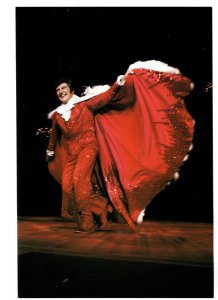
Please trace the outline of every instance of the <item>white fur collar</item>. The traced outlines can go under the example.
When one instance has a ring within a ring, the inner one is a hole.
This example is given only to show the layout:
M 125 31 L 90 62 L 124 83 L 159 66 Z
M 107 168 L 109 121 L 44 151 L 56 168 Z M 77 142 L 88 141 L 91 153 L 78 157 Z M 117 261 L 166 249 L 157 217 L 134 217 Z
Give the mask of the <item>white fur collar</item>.
M 57 112 L 62 115 L 63 118 L 67 121 L 69 120 L 70 116 L 70 112 L 71 110 L 74 106 L 74 104 L 80 102 L 80 97 L 76 96 L 78 95 L 73 95 L 71 99 L 65 104 L 63 104 L 58 107 L 49 113 L 48 116 L 49 119 L 52 119 L 55 113 Z

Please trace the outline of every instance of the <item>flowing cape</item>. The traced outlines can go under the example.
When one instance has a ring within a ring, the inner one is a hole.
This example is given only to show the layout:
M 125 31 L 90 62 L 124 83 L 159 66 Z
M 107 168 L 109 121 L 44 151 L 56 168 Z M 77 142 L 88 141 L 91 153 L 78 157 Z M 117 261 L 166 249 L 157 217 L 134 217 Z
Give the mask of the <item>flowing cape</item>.
M 158 193 L 165 188 L 170 181 L 174 179 L 176 173 L 183 164 L 191 147 L 194 133 L 194 121 L 186 109 L 184 98 L 191 92 L 191 80 L 183 75 L 144 69 L 135 69 L 133 74 L 128 76 L 125 84 L 108 106 L 102 109 L 95 114 L 96 133 L 99 145 L 99 156 L 97 174 L 98 181 L 105 190 L 114 208 L 128 223 L 137 222 L 140 214 Z M 63 136 L 56 148 L 54 160 L 49 163 L 49 170 L 56 180 L 61 184 L 61 176 L 66 154 Z

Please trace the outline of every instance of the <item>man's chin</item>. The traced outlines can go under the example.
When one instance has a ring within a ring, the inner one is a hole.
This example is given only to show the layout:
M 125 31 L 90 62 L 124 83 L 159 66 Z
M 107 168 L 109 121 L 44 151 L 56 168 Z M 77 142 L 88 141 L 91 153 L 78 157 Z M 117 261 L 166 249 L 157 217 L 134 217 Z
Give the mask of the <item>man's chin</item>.
M 62 104 L 66 104 L 68 101 L 68 99 L 58 99 L 60 100 Z

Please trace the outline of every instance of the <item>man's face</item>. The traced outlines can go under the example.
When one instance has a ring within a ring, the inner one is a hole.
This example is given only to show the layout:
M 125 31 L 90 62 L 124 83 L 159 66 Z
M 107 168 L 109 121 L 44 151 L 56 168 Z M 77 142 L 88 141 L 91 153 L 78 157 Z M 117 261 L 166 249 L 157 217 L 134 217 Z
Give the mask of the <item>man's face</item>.
M 60 101 L 64 104 L 66 104 L 70 99 L 73 95 L 73 90 L 71 93 L 70 87 L 66 84 L 68 83 L 61 83 L 61 84 L 57 86 L 56 91 L 57 96 Z

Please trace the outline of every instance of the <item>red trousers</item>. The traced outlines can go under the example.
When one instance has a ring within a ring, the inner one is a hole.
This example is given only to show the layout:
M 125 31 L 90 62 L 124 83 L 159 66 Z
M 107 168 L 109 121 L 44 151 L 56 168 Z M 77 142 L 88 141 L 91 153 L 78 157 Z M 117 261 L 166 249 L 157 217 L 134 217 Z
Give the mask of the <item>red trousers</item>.
M 73 211 L 79 212 L 83 210 L 90 211 L 95 214 L 99 216 L 107 204 L 107 199 L 99 194 L 94 193 L 91 182 L 91 177 L 96 159 L 98 152 L 98 144 L 94 142 L 78 149 L 75 154 L 75 147 L 68 145 L 68 154 L 64 166 L 62 178 L 62 202 L 64 205 L 62 208 L 62 215 L 66 216 L 68 215 L 72 215 Z

